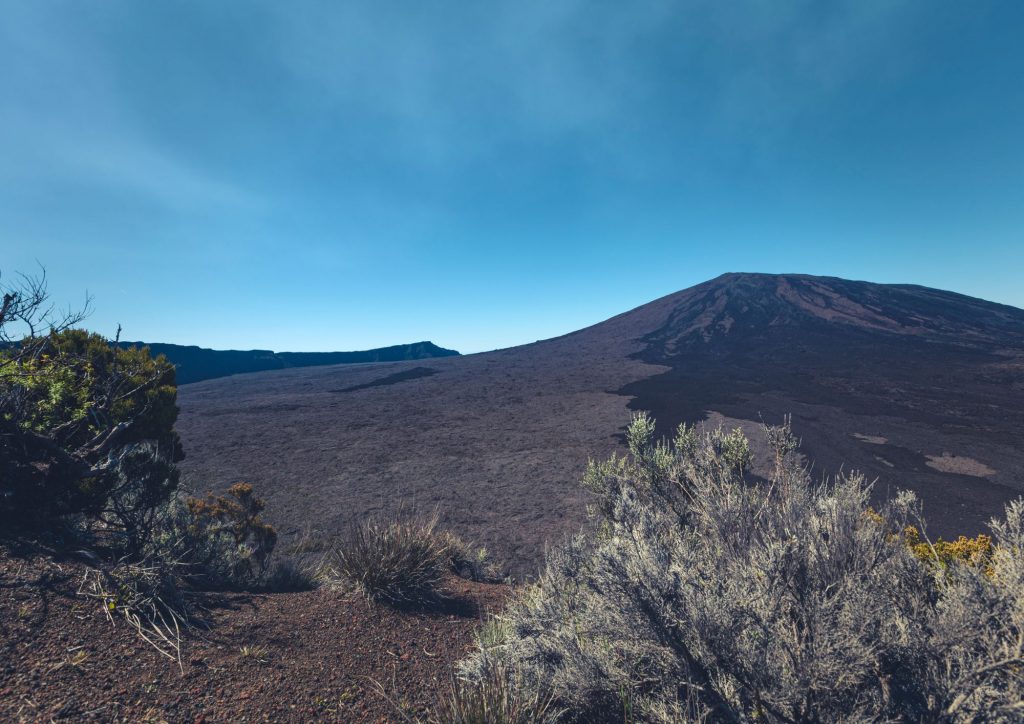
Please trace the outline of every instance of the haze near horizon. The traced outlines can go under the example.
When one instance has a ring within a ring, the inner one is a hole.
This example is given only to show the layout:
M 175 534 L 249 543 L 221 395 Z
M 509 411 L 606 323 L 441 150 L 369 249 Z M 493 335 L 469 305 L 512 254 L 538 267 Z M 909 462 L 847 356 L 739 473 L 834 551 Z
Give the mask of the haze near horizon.
M 88 289 L 96 298 L 89 327 L 109 335 L 122 323 L 125 338 L 211 347 L 302 351 L 366 349 L 425 339 L 466 354 L 564 334 L 728 271 L 806 273 L 890 283 L 917 283 L 1024 308 L 1024 225 L 1024 50 L 1019 43 L 1024 7 L 1012 3 L 885 2 L 789 3 L 640 2 L 626 5 L 571 2 L 410 5 L 398 3 L 21 3 L 0 1 L 0 247 L 4 274 L 46 266 L 55 301 L 74 304 Z

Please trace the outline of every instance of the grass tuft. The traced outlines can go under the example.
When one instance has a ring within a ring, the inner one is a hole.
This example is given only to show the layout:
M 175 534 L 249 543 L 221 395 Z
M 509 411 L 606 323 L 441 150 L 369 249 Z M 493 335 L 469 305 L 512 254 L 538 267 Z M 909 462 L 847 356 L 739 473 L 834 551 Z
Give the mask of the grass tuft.
M 442 582 L 449 567 L 448 552 L 444 536 L 437 531 L 437 516 L 423 520 L 419 519 L 384 521 L 372 520 L 353 527 L 349 535 L 334 552 L 333 560 L 337 573 L 352 584 L 371 600 L 397 605 L 421 605 L 437 601 L 442 597 Z
M 551 694 L 525 688 L 515 675 L 499 664 L 489 667 L 484 675 L 472 681 L 455 680 L 448 698 L 443 701 L 439 713 L 439 721 L 449 724 L 544 724 L 556 722 L 562 714 L 553 707 Z
M 305 566 L 292 559 L 285 559 L 275 563 L 262 582 L 261 590 L 274 593 L 310 591 L 318 588 L 320 584 L 316 569 Z
M 266 646 L 258 645 L 243 645 L 239 651 L 241 657 L 255 661 L 261 664 L 266 663 L 269 657 L 269 652 Z

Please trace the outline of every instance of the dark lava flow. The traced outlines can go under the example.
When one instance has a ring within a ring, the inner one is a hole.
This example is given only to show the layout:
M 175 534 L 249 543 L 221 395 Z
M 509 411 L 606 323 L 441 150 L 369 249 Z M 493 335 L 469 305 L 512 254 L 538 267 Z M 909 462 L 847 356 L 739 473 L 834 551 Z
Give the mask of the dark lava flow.
M 1017 483 L 1024 483 L 1019 461 L 1001 454 L 1019 447 L 1024 421 L 1024 311 L 921 287 L 870 285 L 833 279 L 736 275 L 725 288 L 710 282 L 706 291 L 671 315 L 666 324 L 644 336 L 645 349 L 636 358 L 672 368 L 662 374 L 626 385 L 620 393 L 634 396 L 629 408 L 650 411 L 666 435 L 682 422 L 696 423 L 711 409 L 731 418 L 777 423 L 788 413 L 817 474 L 856 469 L 877 482 L 876 495 L 883 496 L 897 488 L 912 487 L 923 498 L 931 532 L 947 536 L 981 530 L 988 519 L 1022 491 L 975 476 L 942 472 L 927 466 L 927 455 L 936 455 L 934 431 L 957 441 L 957 453 L 970 457 L 975 450 L 995 468 L 1015 474 Z M 901 444 L 865 442 L 851 433 L 874 434 L 899 427 Z

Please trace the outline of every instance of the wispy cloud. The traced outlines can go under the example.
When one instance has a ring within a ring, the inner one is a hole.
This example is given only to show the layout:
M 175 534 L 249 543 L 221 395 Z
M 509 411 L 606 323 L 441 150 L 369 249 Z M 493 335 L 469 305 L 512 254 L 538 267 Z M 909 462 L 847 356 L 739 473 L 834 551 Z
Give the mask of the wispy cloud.
M 544 2 L 420 5 L 390 2 L 366 4 L 266 4 L 279 31 L 275 51 L 300 82 L 309 82 L 343 115 L 371 114 L 403 144 L 444 159 L 516 141 L 542 143 L 575 135 L 602 146 L 602 137 L 626 144 L 667 107 L 677 112 L 672 122 L 681 133 L 696 131 L 730 132 L 740 138 L 751 129 L 782 131 L 793 119 L 850 83 L 871 74 L 901 72 L 891 61 L 902 34 L 910 30 L 908 4 L 899 0 L 846 0 L 826 6 L 807 0 L 789 3 L 748 0 L 737 2 L 644 0 L 636 3 L 598 3 L 560 0 Z
M 0 178 L 15 186 L 27 183 L 62 184 L 71 187 L 104 188 L 179 212 L 220 207 L 247 208 L 262 202 L 256 194 L 225 175 L 189 159 L 182 150 L 152 136 L 140 120 L 137 100 L 125 94 L 118 84 L 119 70 L 102 40 L 104 25 L 113 22 L 113 17 L 76 18 L 76 3 L 19 3 L 4 8 L 4 21 L 0 27 L 0 130 L 0 154 L 5 158 Z

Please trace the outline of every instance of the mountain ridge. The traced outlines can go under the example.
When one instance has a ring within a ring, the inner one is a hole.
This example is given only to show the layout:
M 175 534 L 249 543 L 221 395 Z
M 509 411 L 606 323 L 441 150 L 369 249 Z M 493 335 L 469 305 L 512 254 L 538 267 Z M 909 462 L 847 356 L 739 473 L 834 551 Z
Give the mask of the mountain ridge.
M 360 351 L 342 352 L 276 352 L 269 350 L 217 350 L 190 345 L 122 341 L 118 343 L 122 348 L 148 346 L 153 355 L 163 354 L 177 369 L 177 384 L 186 384 L 238 374 L 300 367 L 345 364 L 418 360 L 452 356 L 459 356 L 459 352 L 440 347 L 429 341 L 419 342 Z

